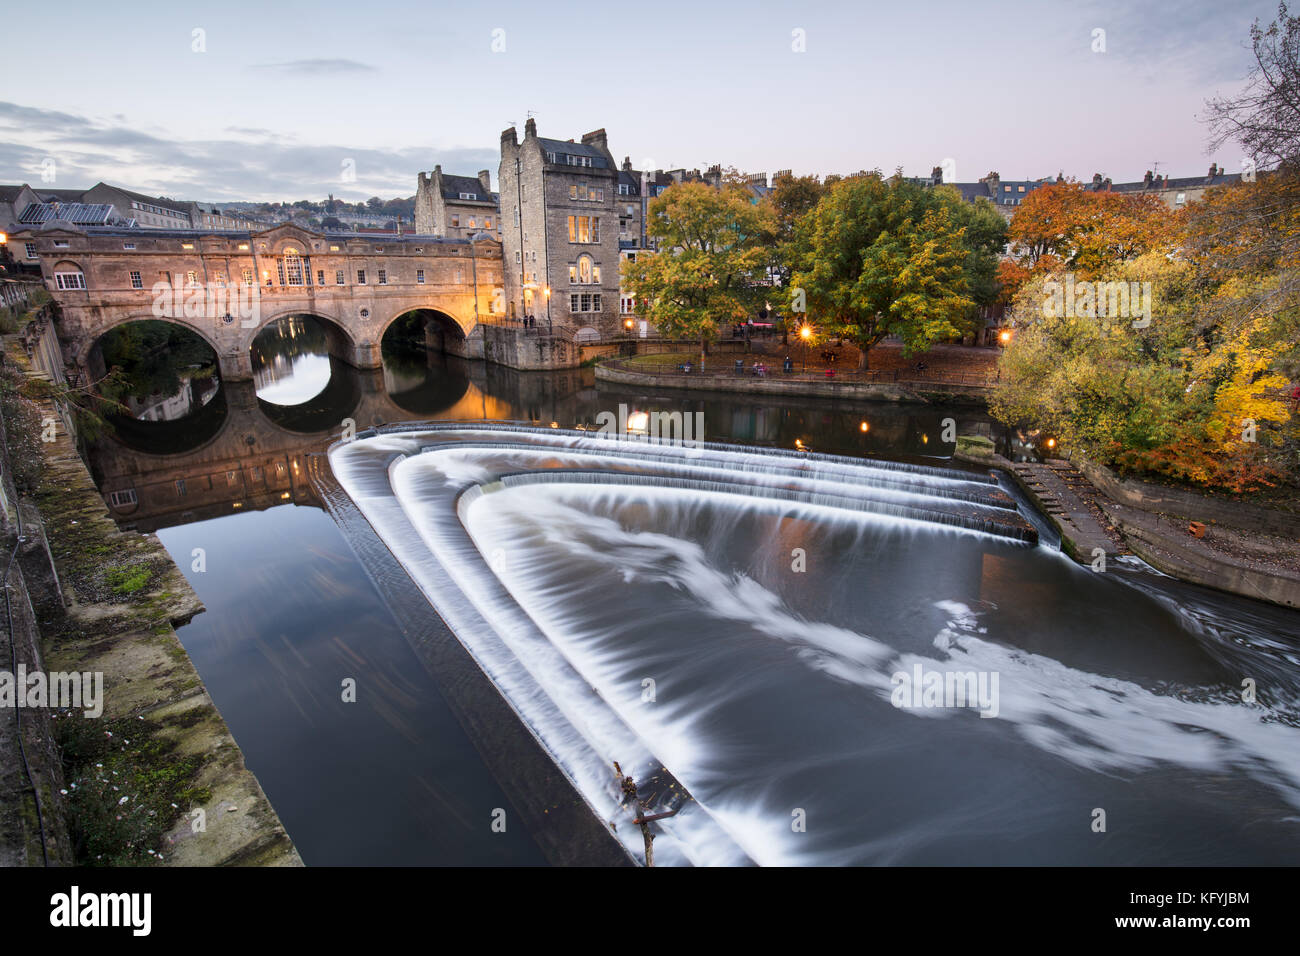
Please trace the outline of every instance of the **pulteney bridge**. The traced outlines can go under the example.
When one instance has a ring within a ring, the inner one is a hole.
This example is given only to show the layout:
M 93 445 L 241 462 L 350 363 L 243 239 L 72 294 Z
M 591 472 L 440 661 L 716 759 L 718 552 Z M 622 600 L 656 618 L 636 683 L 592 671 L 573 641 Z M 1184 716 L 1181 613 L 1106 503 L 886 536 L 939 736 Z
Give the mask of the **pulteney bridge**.
M 452 354 L 520 367 L 566 367 L 578 364 L 580 349 L 570 336 L 511 327 L 501 314 L 502 252 L 498 241 L 319 233 L 288 224 L 250 233 L 86 228 L 55 220 L 38 229 L 18 231 L 10 237 L 10 247 L 17 257 L 40 263 L 43 280 L 60 308 L 58 332 L 65 363 L 89 375 L 96 343 L 107 331 L 131 321 L 161 319 L 191 328 L 216 351 L 223 381 L 252 379 L 251 344 L 262 328 L 287 315 L 311 315 L 327 328 L 331 354 L 361 369 L 380 368 L 383 333 L 399 318 L 414 313 L 424 320 L 427 345 Z

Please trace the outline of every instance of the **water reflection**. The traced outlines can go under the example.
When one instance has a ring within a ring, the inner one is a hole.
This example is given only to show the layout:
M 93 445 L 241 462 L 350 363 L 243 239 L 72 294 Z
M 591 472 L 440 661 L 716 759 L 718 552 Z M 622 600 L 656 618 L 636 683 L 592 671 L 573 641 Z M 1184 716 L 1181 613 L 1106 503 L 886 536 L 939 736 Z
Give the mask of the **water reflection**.
M 294 315 L 278 319 L 259 332 L 251 347 L 251 359 L 254 381 L 258 398 L 270 404 L 289 407 L 301 405 L 321 394 L 330 384 L 333 371 L 327 332 L 322 323 L 310 316 Z
M 91 351 L 90 363 L 105 397 L 118 403 L 122 411 L 106 416 L 122 442 L 141 451 L 163 453 L 194 448 L 209 440 L 223 422 L 226 411 L 216 353 L 200 336 L 185 327 L 159 320 L 145 320 L 121 325 L 102 336 Z

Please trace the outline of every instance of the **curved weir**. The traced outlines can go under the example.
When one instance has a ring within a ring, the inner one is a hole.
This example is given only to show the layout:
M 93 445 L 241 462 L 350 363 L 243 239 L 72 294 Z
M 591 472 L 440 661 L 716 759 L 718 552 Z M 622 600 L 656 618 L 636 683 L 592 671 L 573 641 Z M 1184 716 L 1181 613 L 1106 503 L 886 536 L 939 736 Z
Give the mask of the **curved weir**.
M 1241 636 L 1195 625 L 1169 597 L 1140 593 L 1139 577 L 1094 574 L 1048 549 L 991 476 L 952 469 L 707 443 L 688 447 L 505 423 L 423 424 L 373 429 L 329 450 L 340 485 L 528 729 L 631 855 L 640 857 L 641 839 L 613 776 L 613 762 L 657 793 L 651 812 L 681 808 L 656 824 L 659 864 L 964 862 L 1215 862 L 1286 859 L 1300 847 L 1293 825 L 1300 796 L 1296 679 L 1249 708 L 1238 697 Z M 1098 841 L 1088 815 L 1098 806 L 1127 807 L 1126 839 Z M 1171 818 L 1195 837 L 1191 844 L 1167 839 Z M 1035 615 L 1046 594 L 1055 614 L 1048 628 Z

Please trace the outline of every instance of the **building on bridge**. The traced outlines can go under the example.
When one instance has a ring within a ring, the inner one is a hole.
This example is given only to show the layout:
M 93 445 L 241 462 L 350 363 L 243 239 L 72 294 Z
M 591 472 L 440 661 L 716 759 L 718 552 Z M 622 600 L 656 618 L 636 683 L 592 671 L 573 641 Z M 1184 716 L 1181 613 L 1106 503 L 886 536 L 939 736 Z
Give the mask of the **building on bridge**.
M 317 232 L 287 224 L 260 231 L 242 233 L 85 227 L 56 220 L 14 231 L 8 245 L 40 268 L 41 276 L 59 308 L 58 335 L 66 366 L 91 376 L 96 343 L 109 330 L 132 321 L 161 319 L 190 328 L 215 349 L 223 381 L 250 380 L 252 342 L 264 327 L 289 315 L 311 315 L 326 327 L 330 353 L 358 368 L 380 368 L 382 335 L 398 319 L 415 313 L 424 321 L 427 346 L 464 357 L 543 367 L 578 363 L 572 349 L 519 349 L 514 342 L 485 336 L 503 296 L 501 249 L 497 243 L 419 236 L 389 237 Z

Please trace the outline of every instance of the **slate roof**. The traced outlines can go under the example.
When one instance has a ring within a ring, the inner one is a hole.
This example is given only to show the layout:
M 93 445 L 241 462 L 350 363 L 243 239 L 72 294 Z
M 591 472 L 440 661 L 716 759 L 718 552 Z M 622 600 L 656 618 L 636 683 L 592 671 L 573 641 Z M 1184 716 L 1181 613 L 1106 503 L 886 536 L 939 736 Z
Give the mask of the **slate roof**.
M 538 141 L 544 152 L 554 153 L 558 156 L 570 155 L 592 157 L 592 168 L 608 168 L 608 161 L 604 153 L 595 146 L 578 142 L 562 141 L 538 137 Z
M 1206 176 L 1171 178 L 1159 177 L 1153 179 L 1150 185 L 1143 181 L 1110 185 L 1111 191 L 1128 193 L 1153 192 L 1161 190 L 1181 190 L 1235 184 L 1241 182 L 1241 173 L 1221 174 L 1212 177 Z
M 444 199 L 463 202 L 470 201 L 461 198 L 460 193 L 469 193 L 474 195 L 474 201 L 489 203 L 496 201 L 496 193 L 485 193 L 481 181 L 476 177 L 444 174 L 442 176 L 442 191 Z
M 620 169 L 618 182 L 620 186 L 626 185 L 628 188 L 627 193 L 620 190 L 619 195 L 632 196 L 640 196 L 642 175 L 641 171 Z
M 97 185 L 114 190 L 136 201 L 174 210 L 188 215 L 191 203 L 138 193 L 124 188 L 101 182 Z

